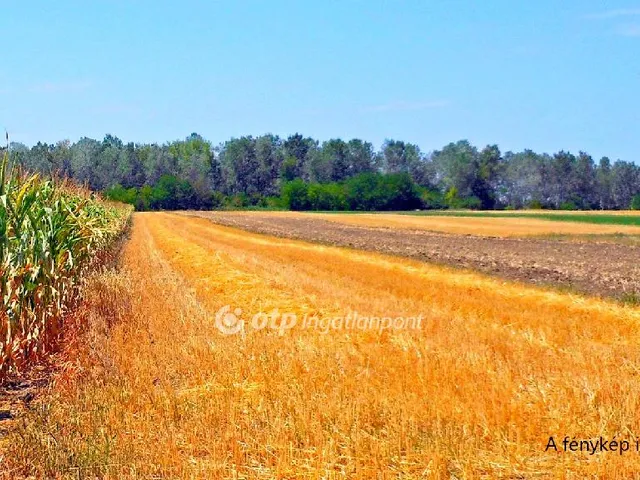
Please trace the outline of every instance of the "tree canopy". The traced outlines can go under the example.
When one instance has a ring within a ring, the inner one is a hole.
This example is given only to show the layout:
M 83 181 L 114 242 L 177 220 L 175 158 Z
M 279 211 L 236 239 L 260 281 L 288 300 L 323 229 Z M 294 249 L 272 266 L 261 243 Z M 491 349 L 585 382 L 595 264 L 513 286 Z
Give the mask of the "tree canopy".
M 378 151 L 371 143 L 358 139 L 345 140 L 336 138 L 322 142 L 298 133 L 284 139 L 272 134 L 234 138 L 215 146 L 195 132 L 184 139 L 164 144 L 125 143 L 114 135 L 106 135 L 102 141 L 85 138 L 73 143 L 66 140 L 51 144 L 39 142 L 31 147 L 17 143 L 10 144 L 10 155 L 12 164 L 48 175 L 67 176 L 115 199 L 133 204 L 139 209 L 206 209 L 224 206 L 235 207 L 253 206 L 329 210 L 378 210 L 420 208 L 480 208 L 625 209 L 640 207 L 640 168 L 634 163 L 604 157 L 597 162 L 585 152 L 537 153 L 531 150 L 502 153 L 497 145 L 488 145 L 480 149 L 464 139 L 424 154 L 417 145 L 388 138 Z

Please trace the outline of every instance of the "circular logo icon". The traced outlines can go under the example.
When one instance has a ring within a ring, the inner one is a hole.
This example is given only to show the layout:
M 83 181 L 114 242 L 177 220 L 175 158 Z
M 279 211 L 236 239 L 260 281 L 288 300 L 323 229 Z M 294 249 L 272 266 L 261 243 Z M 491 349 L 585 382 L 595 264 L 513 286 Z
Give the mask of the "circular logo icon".
M 232 311 L 231 306 L 227 305 L 218 310 L 215 316 L 215 325 L 221 333 L 228 335 L 236 334 L 244 329 L 244 322 L 240 317 L 242 313 L 242 309 L 237 308 Z

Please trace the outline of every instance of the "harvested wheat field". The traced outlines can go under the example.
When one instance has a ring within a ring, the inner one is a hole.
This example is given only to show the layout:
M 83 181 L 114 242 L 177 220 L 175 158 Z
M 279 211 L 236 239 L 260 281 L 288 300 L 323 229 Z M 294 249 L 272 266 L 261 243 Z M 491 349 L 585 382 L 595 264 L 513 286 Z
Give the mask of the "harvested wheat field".
M 113 478 L 557 478 L 628 478 L 640 469 L 640 457 L 634 440 L 640 435 L 639 310 L 599 300 L 558 293 L 408 259 L 245 232 L 200 218 L 159 213 L 134 215 L 133 230 L 118 270 L 94 278 L 85 314 L 90 326 L 83 341 L 68 350 L 68 361 L 45 392 L 32 402 L 21 424 L 6 439 L 3 453 L 8 477 Z M 629 452 L 562 452 L 565 435 L 580 440 L 630 440 Z M 553 435 L 559 451 L 545 449 Z M 393 317 L 394 322 L 374 322 L 374 317 Z
M 477 220 L 472 218 L 434 217 L 410 217 L 402 215 L 377 214 L 368 216 L 343 214 L 330 214 L 324 215 L 282 212 L 182 212 L 187 215 L 206 218 L 216 223 L 265 234 L 407 257 L 455 267 L 470 268 L 501 278 L 545 286 L 555 286 L 595 296 L 635 301 L 640 295 L 640 247 L 637 236 L 625 235 L 612 237 L 599 235 L 588 237 L 569 235 L 559 238 L 537 238 L 489 237 L 440 233 L 400 227 L 387 228 L 349 224 L 349 219 L 376 218 L 381 223 L 388 223 L 387 218 L 429 219 L 447 222 L 452 218 L 461 224 Z M 496 226 L 506 230 L 509 218 L 492 218 Z M 571 223 L 577 229 L 599 227 L 591 224 Z M 565 222 L 546 222 L 550 229 Z
M 398 228 L 431 231 L 455 234 L 497 237 L 522 237 L 555 234 L 569 234 L 573 235 L 588 234 L 640 234 L 640 226 L 583 224 L 571 222 L 551 222 L 534 218 L 451 217 L 443 216 L 421 216 L 386 214 L 317 214 L 320 218 L 330 221 L 352 225 L 368 227 Z
M 452 212 L 452 216 L 444 215 L 433 216 L 384 213 L 328 213 L 268 212 L 268 215 L 274 218 L 306 218 L 317 219 L 349 225 L 367 227 L 426 231 L 455 234 L 504 238 L 505 237 L 516 238 L 546 235 L 612 235 L 617 234 L 636 235 L 640 234 L 640 226 L 599 224 L 562 221 L 550 221 L 531 217 L 537 213 L 508 213 L 498 216 L 494 213 L 470 213 L 463 217 L 455 216 L 457 212 Z M 251 212 L 235 212 L 226 214 L 251 217 L 257 213 Z M 554 212 L 553 216 L 562 215 Z M 572 216 L 578 216 L 575 212 Z

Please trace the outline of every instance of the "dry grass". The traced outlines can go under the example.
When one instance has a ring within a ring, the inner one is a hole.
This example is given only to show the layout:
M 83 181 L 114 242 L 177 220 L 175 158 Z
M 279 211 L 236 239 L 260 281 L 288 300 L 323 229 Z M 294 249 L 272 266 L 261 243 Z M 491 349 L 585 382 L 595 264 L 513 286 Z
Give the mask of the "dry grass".
M 629 478 L 640 470 L 638 453 L 593 455 L 544 453 L 547 437 L 634 437 L 640 433 L 639 311 L 595 300 L 541 290 L 397 258 L 252 234 L 214 225 L 206 220 L 166 214 L 135 214 L 133 234 L 124 255 L 122 272 L 97 282 L 89 303 L 92 327 L 87 345 L 71 357 L 70 365 L 32 409 L 23 428 L 10 437 L 4 459 L 11 476 L 174 478 L 582 478 L 589 476 Z M 213 313 L 226 304 L 250 313 L 272 309 L 332 316 L 354 310 L 364 315 L 424 315 L 422 329 L 391 332 L 335 330 L 325 335 L 316 330 L 296 328 L 281 335 L 271 330 L 224 336 L 214 327 Z
M 514 209 L 512 210 L 480 210 L 472 211 L 472 213 L 483 214 L 494 214 L 498 213 L 502 215 L 509 214 L 517 215 L 524 214 L 538 215 L 542 214 L 549 215 L 601 215 L 640 216 L 640 210 L 559 210 L 537 209 L 528 209 L 518 210 Z M 469 210 L 455 210 L 453 209 L 449 212 L 459 212 L 470 213 Z
M 418 230 L 465 235 L 475 235 L 497 237 L 518 237 L 560 235 L 614 235 L 618 234 L 633 235 L 640 235 L 640 227 L 634 226 L 555 221 L 533 218 L 513 218 L 482 216 L 475 217 L 471 216 L 461 217 L 442 215 L 433 216 L 384 213 L 331 213 L 293 212 L 224 212 L 228 215 L 250 216 L 255 215 L 280 217 L 315 218 L 355 226 Z M 541 211 L 514 211 L 521 214 L 534 213 Z M 604 212 L 614 214 L 629 212 Z M 486 214 L 490 212 L 477 212 Z M 510 213 L 507 211 L 500 214 Z
M 455 234 L 501 237 L 520 237 L 556 234 L 581 235 L 592 234 L 640 234 L 640 227 L 623 225 L 607 225 L 571 222 L 553 221 L 531 218 L 452 217 L 442 216 L 418 216 L 391 214 L 313 214 L 326 220 L 359 226 L 410 229 L 423 230 Z

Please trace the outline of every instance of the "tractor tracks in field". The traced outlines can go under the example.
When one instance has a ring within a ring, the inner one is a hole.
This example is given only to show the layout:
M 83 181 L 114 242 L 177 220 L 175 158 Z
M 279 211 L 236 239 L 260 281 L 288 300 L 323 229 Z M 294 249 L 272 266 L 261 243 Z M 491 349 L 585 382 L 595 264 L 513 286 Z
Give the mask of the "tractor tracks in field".
M 595 296 L 630 301 L 640 296 L 640 247 L 606 242 L 586 242 L 536 238 L 503 238 L 447 234 L 418 230 L 355 226 L 337 223 L 318 218 L 271 215 L 267 213 L 240 214 L 225 212 L 183 212 L 182 214 L 206 218 L 217 224 L 233 227 L 257 233 L 406 257 L 437 264 L 475 270 L 502 278 L 543 286 L 550 286 Z

